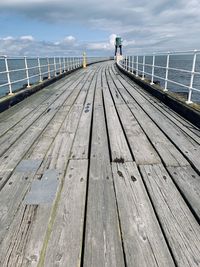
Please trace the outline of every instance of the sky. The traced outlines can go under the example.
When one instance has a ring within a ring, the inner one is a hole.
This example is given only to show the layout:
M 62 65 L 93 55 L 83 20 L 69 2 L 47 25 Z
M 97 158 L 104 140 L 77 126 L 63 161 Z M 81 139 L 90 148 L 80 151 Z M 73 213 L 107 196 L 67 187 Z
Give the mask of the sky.
M 0 55 L 17 56 L 77 56 L 86 51 L 88 55 L 106 56 L 114 54 L 114 43 L 116 35 L 123 37 L 123 45 L 124 53 L 133 55 L 136 54 L 149 53 L 161 51 L 180 51 L 200 49 L 200 0 L 97 0 L 30 0 L 0 0 Z

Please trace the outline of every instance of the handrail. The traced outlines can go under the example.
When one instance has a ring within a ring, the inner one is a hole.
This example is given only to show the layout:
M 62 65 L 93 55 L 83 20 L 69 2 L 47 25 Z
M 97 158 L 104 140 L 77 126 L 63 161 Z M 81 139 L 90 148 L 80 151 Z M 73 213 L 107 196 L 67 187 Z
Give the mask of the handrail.
M 41 82 L 45 79 L 50 79 L 59 75 L 82 67 L 83 63 L 83 56 L 75 57 L 22 57 L 9 57 L 5 55 L 0 55 L 0 97 L 1 97 L 7 94 L 9 95 L 13 95 L 15 91 L 16 91 L 25 86 L 28 88 L 32 86 L 30 85 L 37 82 Z M 107 57 L 87 57 L 87 64 L 103 61 L 110 59 Z M 23 85 L 22 82 L 26 82 L 26 85 Z
M 164 92 L 169 90 L 169 85 L 173 84 L 183 88 L 188 89 L 188 95 L 186 103 L 189 104 L 193 103 L 195 101 L 200 102 L 200 94 L 198 100 L 193 100 L 193 91 L 200 93 L 200 92 L 200 88 L 197 88 L 200 83 L 195 86 L 194 80 L 197 76 L 200 82 L 200 69 L 196 64 L 198 54 L 200 57 L 200 50 L 195 50 L 191 51 L 187 51 L 165 52 L 160 52 L 154 53 L 150 55 L 132 55 L 126 56 L 121 60 L 117 64 L 123 69 L 127 72 L 131 73 L 137 77 L 139 77 L 144 81 L 146 76 L 150 79 L 150 83 L 152 86 L 155 82 L 155 78 L 161 82 L 162 80 L 164 83 L 162 87 Z M 174 63 L 178 63 L 177 59 L 187 60 L 181 57 L 186 55 L 191 57 L 189 61 L 190 65 L 190 69 L 184 69 L 184 66 L 178 67 L 173 65 Z M 182 80 L 180 82 L 182 76 L 188 82 L 185 85 Z M 159 59 L 163 64 L 155 64 Z M 170 77 L 173 75 L 176 74 L 176 77 Z M 163 74 L 163 76 L 160 75 Z

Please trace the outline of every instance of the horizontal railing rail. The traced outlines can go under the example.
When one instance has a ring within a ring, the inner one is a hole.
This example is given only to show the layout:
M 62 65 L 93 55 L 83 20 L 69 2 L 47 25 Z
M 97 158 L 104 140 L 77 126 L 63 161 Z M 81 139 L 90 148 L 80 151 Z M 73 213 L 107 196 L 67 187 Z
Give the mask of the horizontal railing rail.
M 5 55 L 0 56 L 0 97 L 7 95 L 13 95 L 14 93 L 22 88 L 30 88 L 32 84 L 39 83 L 47 79 L 50 79 L 59 75 L 79 68 L 83 66 L 83 57 L 25 57 L 9 57 Z M 111 58 L 105 57 L 86 57 L 87 64 L 98 62 L 110 59 Z
M 192 50 L 194 51 L 160 52 L 151 54 L 141 55 L 132 55 L 126 56 L 118 62 L 118 65 L 126 71 L 136 76 L 141 78 L 142 80 L 149 79 L 151 85 L 159 83 L 164 92 L 170 90 L 181 93 L 187 93 L 186 103 L 190 104 L 194 102 L 200 102 L 200 50 Z

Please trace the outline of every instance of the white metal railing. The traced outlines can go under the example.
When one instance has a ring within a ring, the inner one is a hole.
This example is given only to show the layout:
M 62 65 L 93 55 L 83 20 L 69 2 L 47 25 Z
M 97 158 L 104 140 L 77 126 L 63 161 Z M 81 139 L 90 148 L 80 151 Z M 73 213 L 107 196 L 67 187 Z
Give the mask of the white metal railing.
M 162 84 L 163 91 L 168 91 L 170 86 L 174 85 L 180 88 L 185 92 L 186 88 L 188 94 L 186 103 L 189 104 L 196 101 L 192 99 L 193 93 L 198 94 L 197 102 L 200 102 L 200 50 L 195 50 L 191 51 L 183 51 L 155 53 L 148 55 L 140 55 L 126 56 L 118 62 L 118 65 L 126 71 L 131 73 L 135 75 L 136 77 L 140 76 L 143 81 L 145 78 L 149 78 L 151 85 L 158 82 L 154 79 L 158 79 Z M 160 64 L 155 63 L 160 61 Z M 197 80 L 194 82 L 195 78 Z
M 13 95 L 15 91 L 25 87 L 30 88 L 32 84 L 39 83 L 46 79 L 50 79 L 59 75 L 66 72 L 79 68 L 83 66 L 83 57 L 36 57 L 9 57 L 5 55 L 0 56 L 0 97 L 7 95 Z M 107 57 L 86 57 L 87 64 L 90 64 L 96 62 L 104 61 L 110 59 Z

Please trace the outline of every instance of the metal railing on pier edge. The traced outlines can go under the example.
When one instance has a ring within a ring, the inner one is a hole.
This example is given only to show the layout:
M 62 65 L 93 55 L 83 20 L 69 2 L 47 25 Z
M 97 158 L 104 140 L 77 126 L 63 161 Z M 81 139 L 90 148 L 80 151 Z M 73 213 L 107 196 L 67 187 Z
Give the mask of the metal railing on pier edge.
M 0 97 L 7 95 L 13 95 L 15 91 L 17 91 L 23 88 L 30 88 L 32 84 L 39 83 L 47 79 L 50 79 L 59 75 L 63 73 L 71 71 L 83 66 L 85 63 L 85 59 L 87 62 L 87 64 L 98 62 L 110 59 L 105 57 L 86 57 L 86 59 L 83 57 L 25 57 L 9 57 L 5 55 L 0 56 Z
M 155 53 L 151 54 L 143 55 L 133 55 L 125 56 L 117 63 L 121 68 L 130 73 L 143 80 L 149 81 L 151 85 L 155 84 L 159 84 L 163 91 L 172 91 L 186 94 L 186 103 L 189 104 L 196 102 L 200 103 L 200 50 L 194 50 L 192 51 L 183 51 Z

